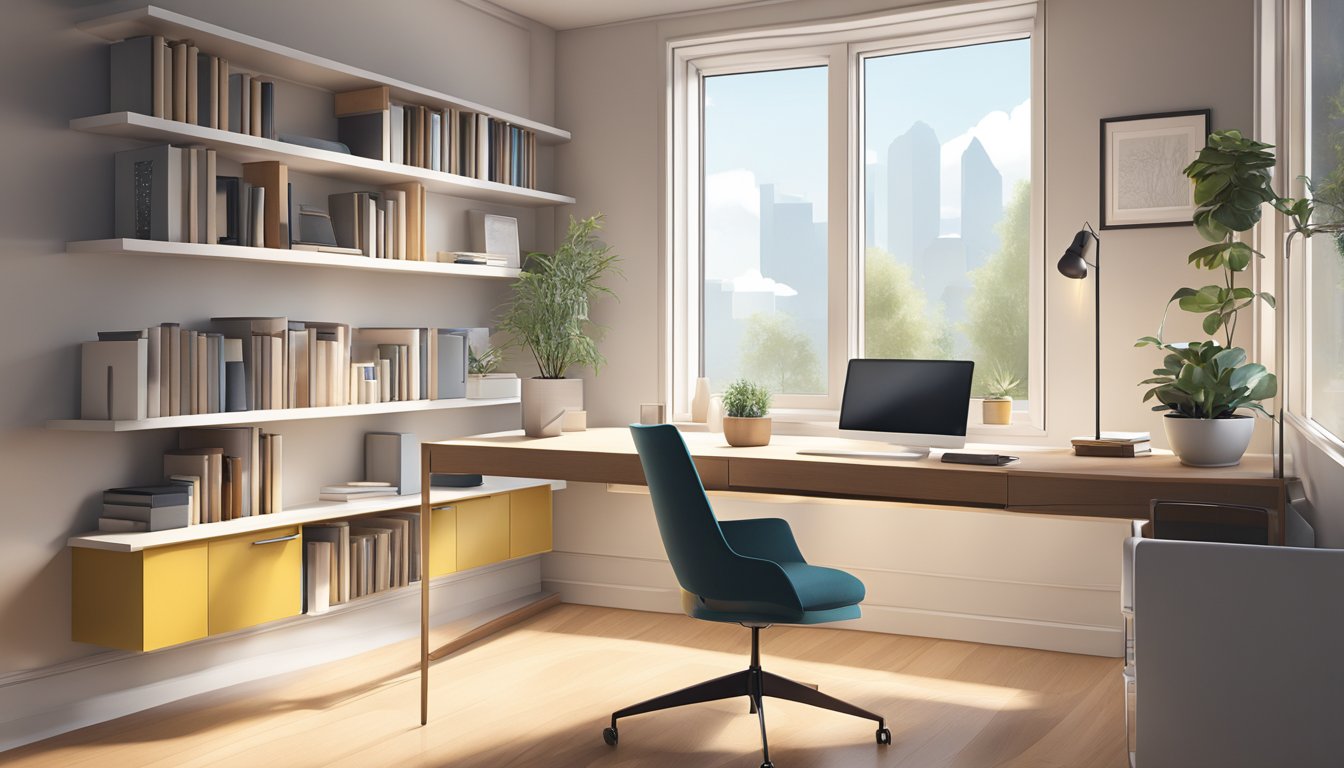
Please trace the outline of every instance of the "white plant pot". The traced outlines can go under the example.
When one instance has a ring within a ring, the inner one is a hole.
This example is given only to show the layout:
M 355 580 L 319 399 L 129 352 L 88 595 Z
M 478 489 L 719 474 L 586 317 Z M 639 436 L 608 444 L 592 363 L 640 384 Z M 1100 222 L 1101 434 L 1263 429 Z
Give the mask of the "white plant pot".
M 467 399 L 493 399 L 519 397 L 521 384 L 516 374 L 509 373 L 499 374 L 470 374 L 467 379 L 466 394 Z
M 568 410 L 583 410 L 583 379 L 553 379 L 529 378 L 522 380 L 522 425 L 527 436 L 534 437 L 547 437 L 561 435 L 564 412 Z
M 1255 421 L 1253 416 L 1238 415 L 1231 418 L 1217 419 L 1198 419 L 1168 415 L 1163 418 L 1164 429 L 1172 450 L 1184 465 L 1199 467 L 1223 467 L 1237 465 L 1248 447 L 1254 431 Z

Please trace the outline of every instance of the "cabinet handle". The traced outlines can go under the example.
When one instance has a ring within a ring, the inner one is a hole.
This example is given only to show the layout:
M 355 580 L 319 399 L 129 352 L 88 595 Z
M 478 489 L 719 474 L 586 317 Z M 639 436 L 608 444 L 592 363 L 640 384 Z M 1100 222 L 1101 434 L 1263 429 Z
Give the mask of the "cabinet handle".
M 301 535 L 298 533 L 290 535 L 260 540 L 252 542 L 252 546 L 284 542 L 297 539 Z

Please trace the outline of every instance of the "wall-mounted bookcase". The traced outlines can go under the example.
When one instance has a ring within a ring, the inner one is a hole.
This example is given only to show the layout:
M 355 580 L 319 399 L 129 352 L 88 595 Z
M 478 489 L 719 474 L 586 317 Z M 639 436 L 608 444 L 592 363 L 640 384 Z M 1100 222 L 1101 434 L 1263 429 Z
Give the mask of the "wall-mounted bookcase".
M 124 552 L 130 552 L 266 530 L 279 527 L 308 524 L 397 510 L 417 509 L 422 501 L 419 493 L 348 501 L 317 501 L 290 507 L 276 514 L 250 516 L 226 521 L 153 532 L 87 534 L 69 538 L 66 546 Z M 491 476 L 485 478 L 482 486 L 459 489 L 431 489 L 431 506 L 436 507 L 466 499 L 544 486 L 556 491 L 566 488 L 566 481 L 557 481 Z
M 515 268 L 478 265 L 387 259 L 299 250 L 212 244 L 197 244 L 146 240 L 114 239 L 67 242 L 66 252 L 70 254 L 143 255 L 201 259 L 228 260 L 256 263 L 378 271 L 401 274 L 434 275 L 448 277 L 506 280 L 516 279 L 521 270 Z
M 119 112 L 72 119 L 69 124 L 74 130 L 158 143 L 187 144 L 212 148 L 225 157 L 241 162 L 274 160 L 284 163 L 290 170 L 371 185 L 381 185 L 412 181 L 419 182 L 430 192 L 482 201 L 529 207 L 551 206 L 575 203 L 574 198 L 563 195 L 345 154 L 130 112 Z
M 570 132 L 463 99 L 230 30 L 154 6 L 142 8 L 90 20 L 78 25 L 80 30 L 112 42 L 134 36 L 158 34 L 168 37 L 191 39 L 200 47 L 227 58 L 241 68 L 254 70 L 279 78 L 336 92 L 380 85 L 388 86 L 394 99 L 439 107 L 453 107 L 486 114 L 536 132 L 540 143 L 552 145 L 570 141 Z
M 455 399 L 399 401 L 350 405 L 256 410 L 160 417 L 135 420 L 109 420 L 75 419 L 49 420 L 46 425 L 48 429 L 68 431 L 121 432 L 194 427 L 239 425 L 271 422 L 337 418 L 395 413 L 420 412 L 513 405 L 520 403 L 520 398 L 478 399 L 454 398 Z

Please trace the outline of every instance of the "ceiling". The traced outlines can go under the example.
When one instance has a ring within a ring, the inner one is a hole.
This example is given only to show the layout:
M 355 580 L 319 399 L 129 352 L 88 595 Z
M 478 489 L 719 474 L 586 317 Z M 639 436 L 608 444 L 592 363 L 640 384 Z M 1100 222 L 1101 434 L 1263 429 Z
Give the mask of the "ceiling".
M 701 11 L 750 4 L 741 0 L 493 0 L 494 4 L 539 22 L 557 30 L 564 30 L 678 13 Z

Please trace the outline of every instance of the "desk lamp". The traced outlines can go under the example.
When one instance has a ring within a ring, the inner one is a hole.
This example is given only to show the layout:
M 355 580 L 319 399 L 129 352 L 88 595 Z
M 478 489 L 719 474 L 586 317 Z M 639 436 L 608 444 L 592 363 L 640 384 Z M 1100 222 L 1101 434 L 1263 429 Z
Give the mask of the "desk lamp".
M 1094 317 L 1094 356 L 1095 366 L 1094 377 L 1095 439 L 1100 441 L 1102 437 L 1100 427 L 1100 306 L 1099 269 L 1100 238 L 1086 221 L 1083 227 L 1074 237 L 1071 244 L 1060 259 L 1057 265 L 1058 271 L 1066 277 L 1073 279 L 1087 278 L 1089 265 L 1097 272 L 1094 281 L 1095 302 Z M 1095 244 L 1094 262 L 1090 263 L 1084 258 L 1090 244 Z

